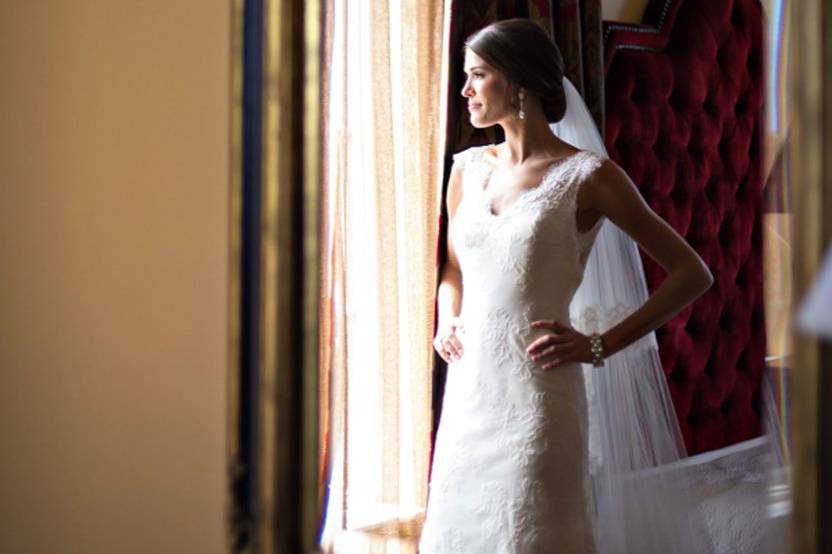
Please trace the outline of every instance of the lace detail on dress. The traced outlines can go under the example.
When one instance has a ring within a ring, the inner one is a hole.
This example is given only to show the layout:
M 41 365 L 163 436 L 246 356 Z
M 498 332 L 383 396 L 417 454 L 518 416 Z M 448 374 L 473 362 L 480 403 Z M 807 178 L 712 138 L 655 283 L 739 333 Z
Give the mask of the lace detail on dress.
M 593 152 L 588 151 L 584 151 L 581 163 L 569 168 L 569 180 L 575 179 L 575 185 L 570 187 L 566 187 L 563 200 L 568 206 L 573 215 L 577 212 L 577 198 L 580 185 L 596 170 L 605 162 L 605 158 Z M 589 229 L 581 233 L 577 228 L 577 221 L 575 224 L 575 232 L 580 249 L 580 258 L 579 262 L 582 267 L 584 266 L 596 234 L 605 218 L 603 214 L 596 223 Z
M 586 151 L 579 151 L 567 156 L 563 159 L 552 162 L 544 172 L 538 185 L 520 192 L 512 203 L 496 215 L 493 211 L 493 200 L 483 187 L 484 183 L 490 176 L 493 170 L 483 158 L 484 149 L 479 149 L 470 154 L 477 163 L 469 164 L 473 167 L 481 167 L 476 178 L 482 193 L 481 198 L 486 209 L 486 213 L 499 223 L 507 216 L 517 211 L 522 212 L 527 211 L 529 207 L 539 208 L 542 204 L 546 206 L 553 206 L 557 204 L 568 190 L 573 187 L 556 185 L 569 184 L 578 172 L 585 173 L 593 168 L 584 160 L 598 158 L 596 154 Z
M 541 391 L 536 391 L 530 396 L 528 404 L 517 406 L 509 402 L 503 396 L 491 406 L 498 415 L 498 421 L 500 428 L 499 443 L 507 448 L 507 452 L 518 466 L 525 467 L 529 466 L 534 457 L 544 451 L 547 445 L 543 439 L 543 432 L 546 424 L 544 407 L 545 393 Z M 520 433 L 516 432 L 519 427 Z
M 473 149 L 469 148 L 468 149 L 452 154 L 453 163 L 461 173 L 465 170 L 466 163 Z
M 512 490 L 500 483 L 492 481 L 483 484 L 480 491 L 482 501 L 477 509 L 476 513 L 482 520 L 493 552 L 506 553 L 525 552 L 538 542 L 544 517 L 547 511 L 544 507 L 547 499 L 545 489 L 540 481 L 525 478 Z
M 568 209 L 573 207 L 563 200 L 576 188 L 571 182 L 579 175 L 600 165 L 600 157 L 589 151 L 579 151 L 562 160 L 553 162 L 543 175 L 538 185 L 521 192 L 511 204 L 498 214 L 492 213 L 492 200 L 483 186 L 492 171 L 488 163 L 483 159 L 485 147 L 474 147 L 454 155 L 465 168 L 463 202 L 467 219 L 462 235 L 462 242 L 466 248 L 481 251 L 497 264 L 504 274 L 510 275 L 521 290 L 525 290 L 528 282 L 530 242 L 537 236 L 540 214 L 563 207 Z M 582 257 L 585 262 L 586 253 L 582 252 Z
M 527 383 L 532 380 L 535 375 L 541 373 L 538 364 L 522 351 L 510 368 L 510 374 L 520 382 Z M 530 310 L 527 306 L 521 315 L 521 320 L 517 328 L 520 337 L 528 337 L 531 330 L 531 324 Z
M 619 303 L 613 308 L 605 310 L 606 314 L 602 314 L 600 310 L 594 306 L 587 306 L 582 313 L 572 319 L 573 326 L 577 329 L 584 333 L 603 332 L 612 327 L 625 318 L 637 308 L 634 306 Z
M 528 382 L 537 374 L 541 373 L 537 364 L 526 355 L 523 349 L 523 342 L 531 330 L 528 307 L 519 315 L 514 315 L 503 307 L 498 307 L 488 312 L 485 318 L 482 334 L 484 341 L 488 346 L 491 357 L 498 366 L 508 368 L 510 374 L 521 382 Z
M 568 364 L 553 371 L 541 371 L 540 362 L 531 360 L 524 349 L 541 331 L 530 326 L 532 319 L 564 317 L 582 277 L 581 244 L 591 245 L 592 234 L 577 237 L 572 198 L 583 171 L 587 171 L 598 161 L 593 153 L 579 152 L 549 167 L 538 185 L 523 192 L 499 214 L 492 214 L 485 184 L 490 166 L 482 157 L 486 147 L 474 147 L 453 156 L 462 174 L 463 197 L 448 233 L 458 257 L 463 283 L 462 315 L 466 325 L 465 356 L 449 369 L 435 454 L 432 486 L 420 548 L 421 554 L 568 552 L 572 554 L 593 554 L 592 535 L 589 440 L 584 376 L 580 364 Z
M 501 267 L 503 272 L 511 274 L 515 277 L 517 284 L 523 289 L 527 283 L 526 272 L 528 265 L 527 257 L 528 251 L 529 233 L 523 232 L 509 231 L 506 238 L 497 245 L 497 253 L 501 262 Z
M 511 355 L 510 340 L 510 336 L 517 333 L 517 327 L 513 320 L 512 316 L 505 308 L 499 307 L 487 313 L 483 335 L 489 346 L 494 360 L 498 365 L 504 365 L 508 362 Z
M 459 529 L 446 527 L 441 531 L 437 541 L 441 552 L 462 553 L 464 552 L 464 539 Z
M 429 485 L 431 502 L 446 502 L 453 498 L 459 498 L 467 493 L 471 476 L 481 475 L 484 468 L 482 461 L 475 458 L 471 459 L 470 454 L 475 445 L 463 439 L 455 442 L 454 449 L 446 459 L 449 464 L 445 467 L 440 467 L 437 463 L 435 470 L 436 477 Z M 455 526 L 442 526 L 438 530 L 433 547 L 429 547 L 427 542 L 422 545 L 422 551 L 426 553 L 433 552 L 466 554 L 464 535 Z M 438 482 L 438 486 L 433 485 Z
M 579 314 L 570 318 L 573 328 L 585 334 L 598 333 L 603 333 L 616 325 L 638 309 L 638 306 L 626 305 L 622 303 L 618 303 L 612 308 L 602 310 L 597 306 L 588 306 Z M 626 348 L 633 348 L 637 349 L 653 346 L 652 332 L 645 335 Z
M 464 235 L 464 246 L 471 249 L 476 248 L 480 248 L 486 245 L 489 239 L 489 230 L 487 226 L 480 222 L 473 224 Z

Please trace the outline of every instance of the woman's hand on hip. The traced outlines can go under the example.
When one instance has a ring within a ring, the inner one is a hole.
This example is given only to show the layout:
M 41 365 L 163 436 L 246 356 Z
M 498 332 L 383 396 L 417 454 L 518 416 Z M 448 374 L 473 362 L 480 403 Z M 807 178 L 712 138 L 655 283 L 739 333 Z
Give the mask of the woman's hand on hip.
M 461 337 L 464 332 L 464 327 L 459 317 L 451 317 L 447 322 L 440 325 L 433 340 L 433 346 L 446 363 L 460 359 L 463 354 L 463 347 Z
M 529 344 L 526 351 L 532 360 L 542 363 L 542 370 L 548 371 L 564 364 L 577 362 L 584 363 L 592 363 L 592 358 L 591 346 L 589 338 L 571 327 L 560 323 L 554 320 L 537 320 L 530 323 L 532 328 L 551 330 L 547 334 L 536 339 Z

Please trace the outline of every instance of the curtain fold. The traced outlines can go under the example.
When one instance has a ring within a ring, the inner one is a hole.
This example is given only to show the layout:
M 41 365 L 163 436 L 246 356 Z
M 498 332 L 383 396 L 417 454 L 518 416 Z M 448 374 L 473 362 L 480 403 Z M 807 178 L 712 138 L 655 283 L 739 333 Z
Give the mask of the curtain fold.
M 602 19 L 602 8 L 600 0 L 552 0 L 552 23 L 555 40 L 564 58 L 566 75 L 582 95 L 602 136 L 604 136 L 604 85 Z
M 442 4 L 407 0 L 388 0 L 369 3 L 331 0 L 327 9 L 329 16 L 326 31 L 324 121 L 325 131 L 324 216 L 321 363 L 322 434 L 327 468 L 323 476 L 325 513 L 321 540 L 327 550 L 354 551 L 343 531 L 416 518 L 426 503 L 430 432 L 431 342 L 433 334 L 433 301 L 436 285 L 434 257 L 439 188 L 439 103 L 441 75 Z

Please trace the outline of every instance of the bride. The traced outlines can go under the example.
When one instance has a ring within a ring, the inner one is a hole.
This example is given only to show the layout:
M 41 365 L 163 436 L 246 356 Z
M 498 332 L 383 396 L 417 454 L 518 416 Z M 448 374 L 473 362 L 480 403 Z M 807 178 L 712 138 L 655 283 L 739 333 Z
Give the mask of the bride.
M 426 516 L 419 546 L 421 553 L 630 553 L 711 552 L 702 515 L 681 482 L 658 469 L 686 455 L 659 359 L 654 331 L 708 289 L 714 280 L 702 260 L 677 232 L 652 211 L 624 171 L 606 156 L 603 142 L 578 92 L 564 76 L 560 51 L 541 28 L 527 19 L 497 21 L 471 35 L 464 44 L 466 82 L 460 93 L 466 97 L 473 127 L 501 126 L 506 137 L 504 143 L 469 148 L 455 155 L 446 197 L 449 220 L 446 263 L 438 290 L 438 323 L 433 345 L 449 366 L 435 449 Z M 668 272 L 662 286 L 648 298 L 636 243 Z

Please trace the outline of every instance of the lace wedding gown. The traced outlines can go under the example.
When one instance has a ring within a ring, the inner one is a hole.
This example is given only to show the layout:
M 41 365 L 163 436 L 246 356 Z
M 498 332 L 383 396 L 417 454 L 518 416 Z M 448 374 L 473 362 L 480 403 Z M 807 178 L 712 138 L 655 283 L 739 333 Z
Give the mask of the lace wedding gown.
M 604 161 L 603 156 L 583 150 L 551 164 L 537 187 L 524 191 L 511 205 L 495 216 L 487 190 L 483 188 L 492 167 L 483 157 L 485 146 L 473 147 L 456 154 L 453 159 L 462 172 L 463 197 L 449 232 L 459 259 L 463 283 L 462 317 L 464 355 L 449 365 L 440 424 L 437 433 L 426 517 L 419 545 L 421 554 L 562 553 L 576 554 L 594 552 L 589 467 L 587 404 L 581 363 L 571 363 L 546 372 L 526 355 L 525 347 L 547 331 L 529 327 L 536 319 L 554 319 L 569 325 L 569 304 L 582 278 L 586 260 L 604 217 L 585 233 L 578 232 L 575 220 L 576 194 L 582 179 Z

